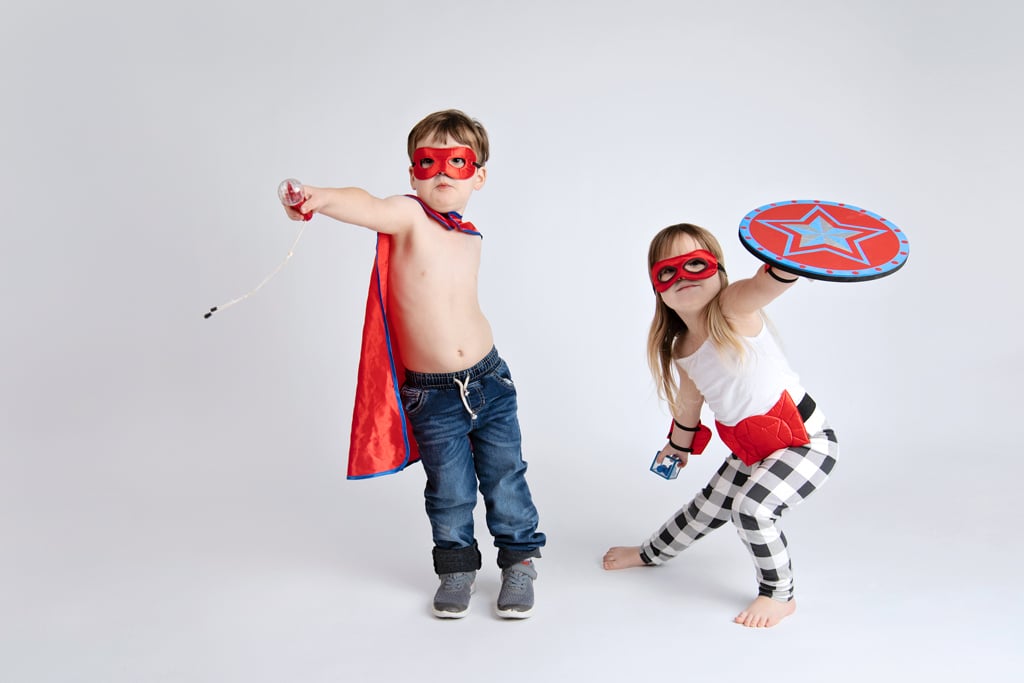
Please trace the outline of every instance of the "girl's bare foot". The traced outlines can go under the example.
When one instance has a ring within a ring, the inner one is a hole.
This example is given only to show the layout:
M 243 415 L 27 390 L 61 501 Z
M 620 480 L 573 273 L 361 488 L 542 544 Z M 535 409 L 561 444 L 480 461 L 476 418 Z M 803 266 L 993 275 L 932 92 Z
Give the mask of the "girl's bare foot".
M 631 547 L 613 547 L 608 550 L 603 558 L 603 568 L 607 570 L 621 569 L 639 566 L 646 566 L 641 558 L 639 545 Z
M 758 596 L 745 610 L 735 617 L 734 622 L 748 627 L 759 628 L 773 627 L 786 617 L 794 613 L 796 608 L 795 601 L 782 602 L 763 596 Z

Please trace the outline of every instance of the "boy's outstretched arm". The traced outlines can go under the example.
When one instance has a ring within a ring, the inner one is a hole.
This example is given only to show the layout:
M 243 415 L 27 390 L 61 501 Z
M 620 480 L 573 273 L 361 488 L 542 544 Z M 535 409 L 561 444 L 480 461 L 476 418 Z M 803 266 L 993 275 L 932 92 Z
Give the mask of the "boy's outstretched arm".
M 302 220 L 304 214 L 312 212 L 321 214 L 339 221 L 371 229 L 380 233 L 395 234 L 403 232 L 412 226 L 418 211 L 422 213 L 417 203 L 404 196 L 396 196 L 381 198 L 374 196 L 360 188 L 325 188 L 303 185 L 304 202 L 298 207 L 285 207 L 286 214 L 294 220 Z

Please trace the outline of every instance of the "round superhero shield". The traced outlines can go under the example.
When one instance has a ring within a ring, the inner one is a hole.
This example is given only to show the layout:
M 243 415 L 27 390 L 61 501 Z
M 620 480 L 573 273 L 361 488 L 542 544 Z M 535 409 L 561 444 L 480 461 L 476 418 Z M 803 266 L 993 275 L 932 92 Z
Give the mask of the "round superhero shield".
M 791 200 L 764 205 L 748 213 L 740 223 L 739 234 L 741 243 L 756 257 L 783 271 L 814 279 L 849 282 L 869 280 L 892 274 L 905 264 L 909 253 L 909 243 L 904 233 L 888 220 L 870 211 L 848 204 L 814 200 Z

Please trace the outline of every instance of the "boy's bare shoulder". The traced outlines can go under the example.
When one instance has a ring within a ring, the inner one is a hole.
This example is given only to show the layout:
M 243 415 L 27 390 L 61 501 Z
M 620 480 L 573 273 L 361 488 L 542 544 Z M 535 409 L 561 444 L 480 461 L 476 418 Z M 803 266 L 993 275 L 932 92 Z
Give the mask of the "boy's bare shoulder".
M 420 222 L 421 219 L 426 217 L 418 201 L 413 197 L 406 195 L 399 194 L 386 197 L 381 201 L 387 206 L 389 212 L 396 216 L 400 216 L 409 224 Z
M 377 231 L 398 236 L 419 230 L 424 223 L 425 214 L 416 199 L 405 195 L 393 195 L 376 200 L 376 206 L 366 217 L 366 222 L 358 222 Z

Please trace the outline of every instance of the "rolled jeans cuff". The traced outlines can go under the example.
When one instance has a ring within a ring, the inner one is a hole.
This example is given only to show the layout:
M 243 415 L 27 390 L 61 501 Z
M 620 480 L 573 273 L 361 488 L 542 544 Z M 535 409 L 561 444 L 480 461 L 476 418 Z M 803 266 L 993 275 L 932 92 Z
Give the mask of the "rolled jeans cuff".
M 500 569 L 505 569 L 530 558 L 540 558 L 541 554 L 540 549 L 522 550 L 512 550 L 504 548 L 498 548 L 497 563 Z
M 433 548 L 433 561 L 435 572 L 439 575 L 451 573 L 475 571 L 480 569 L 482 565 L 481 555 L 475 540 L 472 545 L 464 548 L 446 549 L 437 547 Z

